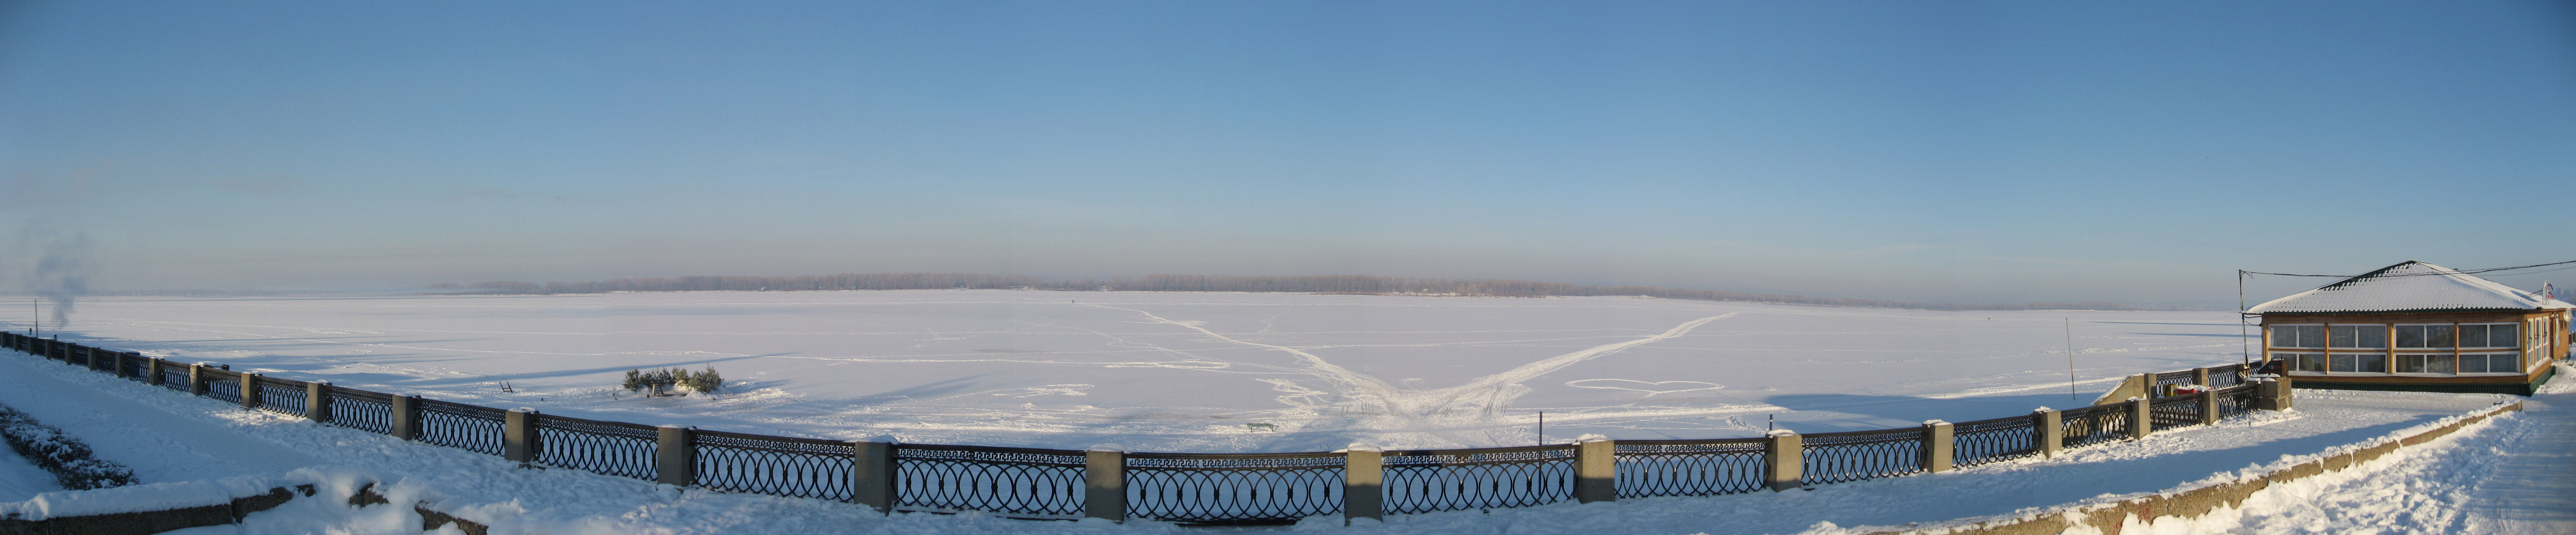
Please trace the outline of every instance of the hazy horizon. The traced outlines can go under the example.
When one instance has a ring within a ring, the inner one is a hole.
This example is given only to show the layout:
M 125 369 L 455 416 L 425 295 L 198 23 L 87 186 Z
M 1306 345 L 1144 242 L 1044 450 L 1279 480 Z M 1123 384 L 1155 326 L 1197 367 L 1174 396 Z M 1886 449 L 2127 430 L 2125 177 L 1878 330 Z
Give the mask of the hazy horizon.
M 605 280 L 626 277 L 964 271 L 1071 279 L 1164 273 L 1506 279 L 1953 303 L 2234 303 L 2238 270 L 2350 275 L 2411 259 L 2465 269 L 2576 260 L 2561 214 L 2576 202 L 2576 6 L 2535 0 L 2454 3 L 2328 2 L 2093 4 L 1341 3 L 624 3 L 373 5 L 322 2 L 228 5 L 34 1 L 0 5 L 0 226 L 9 227 L 0 288 L 32 290 L 383 290 L 439 282 Z M 2331 281 L 2263 276 L 2246 287 L 2256 303 Z M 2526 290 L 2563 272 L 2494 276 Z

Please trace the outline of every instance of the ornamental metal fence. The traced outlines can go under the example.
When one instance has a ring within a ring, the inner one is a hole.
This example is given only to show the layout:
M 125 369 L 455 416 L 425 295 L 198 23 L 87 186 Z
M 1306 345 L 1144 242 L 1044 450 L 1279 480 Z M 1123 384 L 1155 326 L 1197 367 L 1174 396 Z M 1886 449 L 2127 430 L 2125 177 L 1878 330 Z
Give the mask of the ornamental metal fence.
M 2038 455 L 2040 416 L 2018 416 L 1953 424 L 1953 464 L 1959 467 L 1969 467 Z
M 656 476 L 655 465 L 658 431 L 655 427 L 619 422 L 600 421 L 547 415 L 536 421 L 537 434 L 542 447 L 538 455 L 538 462 L 547 465 L 642 479 L 652 479 Z
M 1953 424 L 1936 421 L 1912 428 L 1707 440 L 1633 440 L 1502 448 L 1254 454 L 1139 453 L 829 440 L 638 425 L 500 409 L 250 374 L 208 364 L 184 364 L 49 339 L 0 332 L 1 347 L 254 409 L 546 466 L 716 490 L 852 502 L 885 511 L 980 512 L 1029 519 L 1134 518 L 1200 524 L 1285 523 L 1329 514 L 1350 517 L 1521 507 L 1576 500 L 1722 495 L 1894 477 L 2057 454 L 2058 450 L 2135 439 L 2140 422 L 2155 431 L 2212 423 L 2256 409 L 2259 391 L 2240 365 L 2157 374 L 2152 399 Z M 2167 388 L 2195 384 L 2215 390 Z
M 1239 454 L 1136 453 L 1124 455 L 1123 468 L 1127 483 L 1129 517 L 1194 522 L 1248 522 L 1292 520 L 1343 513 L 1346 455 L 1329 453 Z
M 1087 452 L 1030 448 L 906 444 L 893 448 L 894 508 L 938 512 L 982 511 L 1022 517 L 1071 518 L 1087 513 Z
M 307 387 L 301 382 L 262 376 L 257 378 L 257 387 L 256 392 L 259 398 L 257 408 L 267 411 L 291 415 L 307 415 Z
M 855 459 L 852 445 L 846 441 L 784 437 L 711 431 L 694 431 L 695 484 L 716 490 L 844 501 L 852 497 L 854 486 L 850 479 Z
M 1443 450 L 1388 451 L 1383 456 L 1385 512 L 1405 513 L 1519 507 L 1564 501 L 1573 494 L 1576 453 L 1575 445 L 1540 446 Z
M 1922 472 L 1925 428 L 1811 434 L 1803 437 L 1803 481 L 1808 484 L 1831 484 L 1905 475 Z
M 1625 440 L 1614 443 L 1616 488 L 1621 499 L 1663 496 L 1703 496 L 1751 492 L 1766 489 L 1766 457 L 1771 438 L 1743 438 L 1714 440 Z

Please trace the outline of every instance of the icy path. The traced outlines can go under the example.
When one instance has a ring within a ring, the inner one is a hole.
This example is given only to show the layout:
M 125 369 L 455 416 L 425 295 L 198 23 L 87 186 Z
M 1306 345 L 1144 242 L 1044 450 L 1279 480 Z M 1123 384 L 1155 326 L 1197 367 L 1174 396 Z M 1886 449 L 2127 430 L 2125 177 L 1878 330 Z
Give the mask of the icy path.
M 968 515 L 905 514 L 886 519 L 842 503 L 668 489 L 638 481 L 566 470 L 519 469 L 495 457 L 392 440 L 386 437 L 260 413 L 18 355 L 0 355 L 0 403 L 7 403 L 95 444 L 103 457 L 132 465 L 149 481 L 275 473 L 307 464 L 355 467 L 444 499 L 443 507 L 516 530 L 551 533 L 1064 532 L 1207 532 L 1155 523 L 1029 522 Z M 2143 441 L 2086 449 L 2058 459 L 2011 462 L 1940 474 L 1815 487 L 1815 491 L 1645 499 L 1599 504 L 1566 503 L 1523 509 L 1392 516 L 1383 524 L 1357 526 L 1351 532 L 1460 533 L 1593 530 L 1652 533 L 1797 533 L 1827 522 L 1842 526 L 1896 525 L 2045 507 L 2096 496 L 2156 492 L 2208 476 L 2361 440 L 2490 404 L 2494 396 L 2339 392 L 2303 397 L 2298 412 L 2242 418 L 2219 426 L 2162 433 Z M 246 533 L 316 532 L 312 518 L 257 517 Z M 1339 529 L 1339 518 L 1318 518 L 1296 529 Z

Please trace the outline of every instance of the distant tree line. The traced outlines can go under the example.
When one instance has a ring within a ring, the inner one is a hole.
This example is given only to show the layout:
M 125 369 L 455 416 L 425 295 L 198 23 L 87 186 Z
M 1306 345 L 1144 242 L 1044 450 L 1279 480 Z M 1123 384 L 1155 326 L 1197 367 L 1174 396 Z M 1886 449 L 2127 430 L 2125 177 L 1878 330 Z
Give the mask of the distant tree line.
M 473 288 L 464 294 L 561 294 L 681 291 L 764 291 L 986 289 L 1235 292 L 1275 292 L 1357 294 L 1426 294 L 1495 297 L 1593 296 L 1646 296 L 1659 298 L 1832 306 L 1945 310 L 2216 310 L 2208 307 L 2140 307 L 2107 302 L 2041 302 L 2006 304 L 1964 304 L 1684 289 L 1631 285 L 1583 285 L 1521 280 L 1410 278 L 1357 275 L 1239 276 L 1167 274 L 1126 277 L 1049 280 L 1031 276 L 960 273 L 845 273 L 814 276 L 700 276 L 625 278 L 604 281 L 535 283 L 518 281 L 497 281 L 458 285 L 446 282 L 432 287 Z

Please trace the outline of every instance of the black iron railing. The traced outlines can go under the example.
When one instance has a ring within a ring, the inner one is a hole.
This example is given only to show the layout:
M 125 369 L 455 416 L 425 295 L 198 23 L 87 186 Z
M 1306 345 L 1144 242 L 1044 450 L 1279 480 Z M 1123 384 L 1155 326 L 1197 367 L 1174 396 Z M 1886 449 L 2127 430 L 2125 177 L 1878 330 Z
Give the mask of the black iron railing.
M 329 397 L 331 424 L 382 434 L 392 433 L 393 418 L 390 394 L 355 389 L 334 387 L 325 389 Z
M 2031 416 L 2017 416 L 1953 424 L 1953 461 L 1955 466 L 1968 467 L 2031 456 L 2038 453 L 2034 446 L 2037 442 L 2038 418 Z
M 500 456 L 504 450 L 504 410 L 428 399 L 421 399 L 419 403 L 419 440 L 433 444 Z
M 546 465 L 649 480 L 656 478 L 657 428 L 621 422 L 600 421 L 549 415 L 543 415 L 536 421 L 536 431 L 542 445 L 536 461 Z
M 240 374 L 232 371 L 207 368 L 200 371 L 207 385 L 206 396 L 235 404 L 241 403 Z
M 1571 444 L 1504 448 L 1389 451 L 1383 455 L 1385 511 L 1403 513 L 1533 506 L 1561 501 L 1572 497 L 1575 449 Z
M 1702 496 L 1749 492 L 1766 489 L 1765 462 L 1769 438 L 1744 438 L 1715 440 L 1653 440 L 1619 441 L 1614 444 L 1616 487 L 1620 498 L 1663 496 Z
M 1811 434 L 1803 436 L 1803 477 L 1806 484 L 1830 484 L 1904 475 L 1921 472 L 1922 461 L 1923 429 L 1915 428 Z
M 2200 424 L 2202 395 L 2190 394 L 2155 399 L 2149 403 L 2151 430 L 2161 430 Z
M 259 408 L 267 411 L 292 415 L 306 415 L 307 389 L 306 383 L 263 376 L 259 380 L 257 392 L 260 397 Z
M 2061 424 L 2063 428 L 2063 447 L 2081 447 L 2128 439 L 2132 409 L 2129 403 L 2116 403 L 2061 411 Z
M 894 448 L 896 509 L 928 511 L 979 511 L 1043 517 L 1071 517 L 1085 513 L 1086 452 L 1048 449 L 906 444 Z
M 1129 517 L 1198 522 L 1289 520 L 1343 512 L 1344 453 L 1229 454 L 1141 453 L 1124 455 Z
M 850 479 L 855 455 L 852 444 L 841 441 L 708 431 L 695 431 L 696 484 L 716 490 L 823 499 L 839 501 L 850 499 L 854 485 Z

